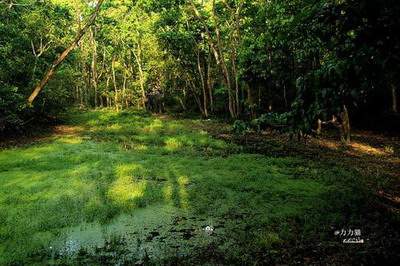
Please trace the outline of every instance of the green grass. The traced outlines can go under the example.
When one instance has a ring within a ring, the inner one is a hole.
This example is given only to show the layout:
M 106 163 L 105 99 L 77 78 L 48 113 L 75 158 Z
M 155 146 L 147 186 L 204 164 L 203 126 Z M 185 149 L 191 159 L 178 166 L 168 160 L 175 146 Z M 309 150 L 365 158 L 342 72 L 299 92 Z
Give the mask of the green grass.
M 348 185 L 348 180 L 354 184 L 354 174 L 343 169 L 314 163 L 298 158 L 275 158 L 252 154 L 241 154 L 241 147 L 212 138 L 203 128 L 204 123 L 217 123 L 212 121 L 190 120 L 178 120 L 135 112 L 115 112 L 108 110 L 81 113 L 75 112 L 69 115 L 69 123 L 83 128 L 79 134 L 58 136 L 27 146 L 0 151 L 0 264 L 81 263 L 142 261 L 149 260 L 156 262 L 192 261 L 203 262 L 244 262 L 253 260 L 252 254 L 270 254 L 282 244 L 298 237 L 331 236 L 330 226 L 349 222 L 346 212 L 350 213 L 360 198 Z M 213 234 L 209 235 L 202 229 L 208 225 L 215 227 Z

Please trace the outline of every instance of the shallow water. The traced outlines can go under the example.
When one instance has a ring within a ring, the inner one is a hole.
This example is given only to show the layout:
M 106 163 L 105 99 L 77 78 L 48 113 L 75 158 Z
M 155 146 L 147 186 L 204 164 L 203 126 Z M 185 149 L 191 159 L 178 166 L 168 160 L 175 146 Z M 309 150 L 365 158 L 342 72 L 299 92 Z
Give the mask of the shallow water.
M 154 262 L 169 261 L 173 258 L 184 258 L 196 253 L 200 249 L 213 243 L 224 233 L 222 221 L 218 223 L 215 218 L 203 218 L 190 216 L 182 210 L 169 205 L 158 205 L 136 210 L 132 213 L 121 215 L 106 224 L 95 223 L 85 223 L 64 230 L 59 238 L 54 241 L 49 248 L 53 259 L 70 261 L 85 258 L 102 258 L 117 264 L 131 262 L 140 263 L 147 260 Z

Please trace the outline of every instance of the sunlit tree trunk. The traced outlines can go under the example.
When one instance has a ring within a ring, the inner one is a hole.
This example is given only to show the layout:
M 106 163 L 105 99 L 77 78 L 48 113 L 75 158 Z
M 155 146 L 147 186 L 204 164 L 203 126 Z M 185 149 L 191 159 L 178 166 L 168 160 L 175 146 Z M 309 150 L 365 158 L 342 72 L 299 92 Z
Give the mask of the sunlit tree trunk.
M 116 81 L 115 64 L 115 56 L 113 56 L 112 61 L 112 78 L 114 89 L 114 95 L 115 107 L 117 111 L 119 111 L 118 100 L 118 90 Z
M 343 105 L 343 110 L 341 114 L 341 122 L 342 140 L 346 143 L 350 143 L 351 139 L 351 135 L 350 120 L 348 110 L 346 106 L 347 105 Z

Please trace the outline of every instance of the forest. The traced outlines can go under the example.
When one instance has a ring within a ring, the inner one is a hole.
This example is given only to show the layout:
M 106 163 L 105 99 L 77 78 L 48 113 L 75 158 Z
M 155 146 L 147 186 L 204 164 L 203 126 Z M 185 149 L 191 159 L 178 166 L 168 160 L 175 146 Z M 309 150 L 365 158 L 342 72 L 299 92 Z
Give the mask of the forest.
M 396 265 L 400 259 L 400 63 L 400 2 L 394 0 L 0 0 L 0 265 L 377 265 Z

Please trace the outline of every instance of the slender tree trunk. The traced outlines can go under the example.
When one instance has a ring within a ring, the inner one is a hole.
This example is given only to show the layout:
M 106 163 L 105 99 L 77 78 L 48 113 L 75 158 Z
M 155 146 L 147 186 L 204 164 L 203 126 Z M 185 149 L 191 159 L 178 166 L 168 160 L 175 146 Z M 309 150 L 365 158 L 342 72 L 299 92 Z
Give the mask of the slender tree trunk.
M 90 28 L 90 35 L 91 43 L 93 48 L 92 55 L 92 61 L 91 65 L 92 71 L 91 70 L 92 78 L 92 83 L 94 94 L 94 106 L 96 109 L 98 104 L 97 101 L 98 96 L 97 94 L 98 88 L 98 84 L 97 63 L 97 46 L 95 38 L 95 29 Z
M 114 94 L 115 107 L 117 111 L 119 111 L 118 100 L 118 92 L 116 80 L 115 65 L 115 58 L 113 55 L 112 62 L 112 79 L 114 88 L 115 96 Z
M 286 84 L 285 82 L 283 85 L 283 96 L 285 105 L 285 109 L 287 109 L 288 105 L 287 97 Z
M 316 131 L 317 135 L 321 135 L 322 131 L 322 120 L 320 119 L 318 119 L 317 124 L 317 130 Z
M 146 104 L 147 100 L 144 85 L 144 75 L 142 65 L 142 57 L 141 59 L 142 50 L 140 42 L 139 43 L 137 46 L 137 52 L 133 51 L 133 53 L 137 63 L 139 72 L 139 80 L 142 96 L 142 107 L 145 111 L 146 109 Z
M 233 53 L 232 64 L 232 68 L 235 81 L 235 94 L 236 112 L 236 116 L 237 118 L 240 114 L 240 106 L 239 93 L 239 89 L 238 76 L 236 66 L 236 52 Z
M 397 98 L 397 92 L 396 88 L 397 89 L 395 85 L 393 84 L 391 85 L 392 99 L 392 110 L 394 113 L 398 113 Z
M 351 139 L 351 132 L 349 114 L 346 105 L 343 105 L 343 110 L 341 116 L 341 125 L 342 135 L 342 139 L 346 144 L 350 143 Z
M 100 107 L 103 108 L 104 106 L 104 101 L 103 96 L 101 93 L 99 97 L 100 101 Z
M 128 104 L 126 90 L 127 77 L 125 72 L 124 71 L 123 84 L 123 102 L 125 102 L 125 107 L 128 108 Z
M 201 104 L 201 102 L 197 94 L 196 93 L 196 87 L 193 82 L 194 81 L 189 80 L 187 81 L 186 82 L 188 87 L 191 88 L 193 95 L 194 98 L 197 104 L 199 109 L 203 116 L 205 115 L 204 110 Z
M 200 57 L 200 53 L 197 49 L 196 54 L 197 52 L 197 64 L 200 77 L 202 86 L 203 102 L 203 109 L 204 115 L 207 119 L 208 115 L 207 97 L 206 86 L 203 71 L 201 65 Z
M 109 88 L 110 76 L 106 74 L 107 75 L 106 84 L 105 90 L 106 104 L 107 107 L 110 107 L 109 98 Z
M 34 83 L 35 79 L 35 75 L 37 67 L 37 64 L 38 58 L 39 57 L 35 56 L 34 65 L 32 72 L 32 75 L 31 79 Z
M 83 101 L 83 97 L 82 86 L 79 86 L 79 98 L 80 106 L 81 108 L 84 104 Z
M 214 43 L 211 33 L 206 22 L 202 18 L 200 13 L 197 9 L 193 1 L 191 0 L 191 5 L 197 17 L 203 25 L 205 29 L 207 37 L 208 42 L 212 50 L 217 63 L 221 68 L 222 74 L 223 72 L 225 86 L 227 87 L 228 93 L 228 105 L 230 114 L 233 119 L 237 117 L 235 105 L 232 101 L 232 87 L 230 74 L 227 67 L 223 57 L 222 48 L 222 44 L 220 38 L 220 32 L 218 27 L 218 23 L 216 23 L 216 27 L 215 31 L 216 37 L 216 42 Z M 215 1 L 213 1 L 213 16 L 214 20 L 218 20 L 215 14 Z
M 98 14 L 101 6 L 104 0 L 99 0 L 96 6 L 94 11 L 85 25 L 77 34 L 74 40 L 58 57 L 53 63 L 41 81 L 37 85 L 28 99 L 28 103 L 31 105 L 37 96 L 53 76 L 55 72 L 58 67 L 66 58 L 72 50 L 76 47 L 78 43 L 89 28 L 95 21 Z
M 236 118 L 237 116 L 236 107 L 234 101 L 234 99 L 232 93 L 232 86 L 230 74 L 227 67 L 221 51 L 222 51 L 220 37 L 220 33 L 218 28 L 216 28 L 215 33 L 216 31 L 217 40 L 217 44 L 218 50 L 220 54 L 219 55 L 221 59 L 220 63 L 224 78 L 225 84 L 227 88 L 228 92 L 229 107 L 229 111 L 232 118 Z
M 207 65 L 207 83 L 208 91 L 210 102 L 210 109 L 213 114 L 214 111 L 213 92 L 213 84 L 212 77 L 211 62 L 212 58 L 211 57 L 211 50 L 209 53 Z

